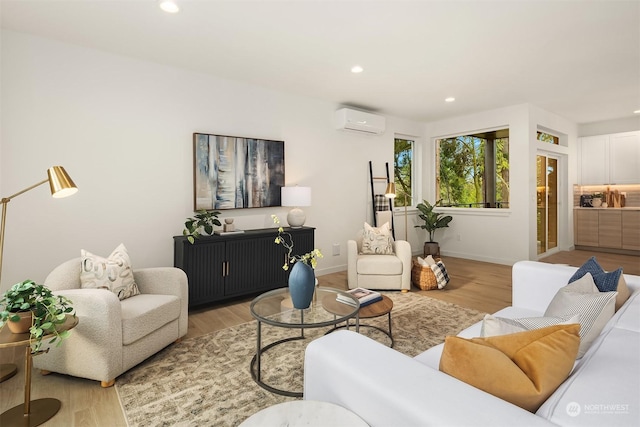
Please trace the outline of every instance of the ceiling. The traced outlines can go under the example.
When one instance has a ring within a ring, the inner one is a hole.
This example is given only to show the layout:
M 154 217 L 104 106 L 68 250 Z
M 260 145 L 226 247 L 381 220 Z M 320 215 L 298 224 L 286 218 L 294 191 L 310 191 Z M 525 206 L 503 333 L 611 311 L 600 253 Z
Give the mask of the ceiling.
M 422 121 L 430 121 L 527 102 L 581 124 L 634 116 L 633 111 L 640 109 L 640 1 L 628 1 L 478 1 L 314 1 L 306 0 L 270 1 L 177 0 L 182 11 L 172 15 L 159 10 L 156 0 L 0 0 L 1 27 L 109 52 L 178 67 L 390 115 Z M 356 63 L 365 69 L 360 75 L 349 72 Z M 445 97 L 456 97 L 456 102 L 445 103 Z

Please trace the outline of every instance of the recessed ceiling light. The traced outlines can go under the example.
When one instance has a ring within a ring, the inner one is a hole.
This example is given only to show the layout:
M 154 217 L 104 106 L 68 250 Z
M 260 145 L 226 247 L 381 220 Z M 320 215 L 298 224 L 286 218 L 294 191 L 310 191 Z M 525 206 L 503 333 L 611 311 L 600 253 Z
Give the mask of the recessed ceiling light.
M 640 110 L 636 110 L 635 109 L 634 114 L 640 114 Z
M 358 65 L 356 65 L 352 67 L 351 70 L 352 73 L 360 73 L 364 71 L 363 67 Z
M 160 0 L 159 3 L 159 7 L 164 11 L 168 13 L 176 13 L 180 11 L 180 9 L 176 2 L 172 0 Z
M 454 102 L 455 100 L 455 98 L 453 97 L 447 97 L 445 100 L 445 102 Z

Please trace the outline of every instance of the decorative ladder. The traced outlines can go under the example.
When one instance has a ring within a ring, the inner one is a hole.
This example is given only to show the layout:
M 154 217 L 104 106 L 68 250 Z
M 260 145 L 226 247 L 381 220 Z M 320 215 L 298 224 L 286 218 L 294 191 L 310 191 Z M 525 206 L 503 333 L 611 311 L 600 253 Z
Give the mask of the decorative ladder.
M 369 161 L 370 182 L 373 217 L 374 226 L 378 226 L 377 222 L 375 198 L 374 181 L 384 181 L 387 185 L 390 183 L 389 164 L 388 162 L 385 163 L 386 177 L 377 177 L 373 175 L 373 170 L 372 161 Z M 391 225 L 393 238 L 395 239 L 395 230 L 393 214 L 393 199 L 389 199 L 389 209 L 391 212 Z M 385 192 L 386 190 L 386 184 L 385 186 Z

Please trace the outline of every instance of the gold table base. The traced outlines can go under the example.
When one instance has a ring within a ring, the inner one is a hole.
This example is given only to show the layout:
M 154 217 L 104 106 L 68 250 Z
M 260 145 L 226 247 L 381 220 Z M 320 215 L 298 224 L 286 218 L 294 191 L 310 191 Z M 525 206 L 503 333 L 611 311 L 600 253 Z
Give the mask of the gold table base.
M 0 426 L 15 426 L 34 427 L 42 424 L 54 416 L 59 410 L 61 406 L 61 402 L 57 399 L 51 398 L 35 399 L 30 402 L 30 410 L 29 414 L 25 414 L 25 404 L 20 404 L 6 411 L 0 415 Z

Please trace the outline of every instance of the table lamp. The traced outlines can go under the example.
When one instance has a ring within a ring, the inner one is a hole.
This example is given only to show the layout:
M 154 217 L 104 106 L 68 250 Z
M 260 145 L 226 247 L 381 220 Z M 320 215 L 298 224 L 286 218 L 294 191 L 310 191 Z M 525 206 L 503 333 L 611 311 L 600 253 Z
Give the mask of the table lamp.
M 299 228 L 304 225 L 306 218 L 304 212 L 300 207 L 311 206 L 311 187 L 291 186 L 290 187 L 281 187 L 281 202 L 282 206 L 293 207 L 289 212 L 287 216 L 287 221 L 290 227 L 295 228 Z

